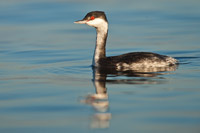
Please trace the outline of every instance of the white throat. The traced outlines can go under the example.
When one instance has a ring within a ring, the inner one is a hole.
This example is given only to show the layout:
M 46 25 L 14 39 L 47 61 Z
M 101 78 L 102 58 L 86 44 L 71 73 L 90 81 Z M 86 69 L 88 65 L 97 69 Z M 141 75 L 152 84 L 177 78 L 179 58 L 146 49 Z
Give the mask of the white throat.
M 95 20 L 87 22 L 86 24 L 89 24 L 87 25 L 92 26 L 96 28 L 97 35 L 96 39 L 96 43 L 95 50 L 93 58 L 93 66 L 97 66 L 100 64 L 98 63 L 101 58 L 105 58 L 106 56 L 106 51 L 105 49 L 107 37 L 108 29 L 108 22 L 105 21 L 105 20 L 98 18 L 95 19 Z

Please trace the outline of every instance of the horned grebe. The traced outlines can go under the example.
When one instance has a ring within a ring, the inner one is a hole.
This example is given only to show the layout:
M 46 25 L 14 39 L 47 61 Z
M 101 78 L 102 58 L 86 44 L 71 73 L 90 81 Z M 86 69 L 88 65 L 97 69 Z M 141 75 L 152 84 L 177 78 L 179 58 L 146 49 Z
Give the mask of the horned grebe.
M 171 57 L 154 53 L 148 52 L 139 52 L 127 53 L 122 55 L 116 56 L 106 57 L 106 54 L 105 49 L 108 32 L 108 22 L 105 13 L 101 11 L 92 11 L 87 14 L 82 20 L 76 21 L 73 23 L 82 24 L 86 24 L 88 25 L 96 28 L 97 36 L 96 41 L 96 45 L 93 60 L 93 66 L 96 67 L 106 67 L 113 68 L 119 70 L 131 70 L 139 68 L 158 67 L 162 67 L 173 66 L 177 64 L 178 62 L 177 60 Z

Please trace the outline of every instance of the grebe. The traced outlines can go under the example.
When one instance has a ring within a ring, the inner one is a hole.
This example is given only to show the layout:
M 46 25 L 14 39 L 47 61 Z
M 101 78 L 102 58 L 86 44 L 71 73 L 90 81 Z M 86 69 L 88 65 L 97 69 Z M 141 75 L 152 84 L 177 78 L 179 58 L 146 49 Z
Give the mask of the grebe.
M 106 54 L 105 49 L 108 32 L 108 22 L 105 13 L 102 11 L 92 11 L 87 14 L 82 20 L 76 21 L 73 23 L 82 24 L 86 24 L 88 25 L 96 28 L 97 35 L 96 40 L 96 45 L 93 60 L 93 66 L 96 67 L 106 67 L 113 68 L 117 70 L 133 70 L 139 68 L 160 67 L 175 66 L 178 62 L 177 60 L 171 57 L 154 53 L 148 52 L 136 52 L 128 53 L 117 56 L 106 57 Z

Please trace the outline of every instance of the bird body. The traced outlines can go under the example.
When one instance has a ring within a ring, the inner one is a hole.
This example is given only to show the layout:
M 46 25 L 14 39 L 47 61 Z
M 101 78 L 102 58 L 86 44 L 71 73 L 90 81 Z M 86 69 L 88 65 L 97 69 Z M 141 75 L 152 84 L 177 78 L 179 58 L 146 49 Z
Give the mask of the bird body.
M 93 58 L 93 66 L 96 67 L 107 67 L 112 68 L 118 70 L 130 70 L 139 68 L 158 67 L 163 67 L 175 65 L 179 62 L 177 60 L 171 57 L 154 53 L 148 52 L 136 52 L 128 53 L 117 56 L 106 57 L 106 50 L 105 52 L 106 47 L 106 43 L 108 32 L 108 22 L 105 13 L 101 11 L 92 11 L 87 14 L 83 19 L 75 22 L 75 23 L 82 24 L 86 24 L 88 25 L 96 28 L 97 35 L 96 42 L 95 50 Z

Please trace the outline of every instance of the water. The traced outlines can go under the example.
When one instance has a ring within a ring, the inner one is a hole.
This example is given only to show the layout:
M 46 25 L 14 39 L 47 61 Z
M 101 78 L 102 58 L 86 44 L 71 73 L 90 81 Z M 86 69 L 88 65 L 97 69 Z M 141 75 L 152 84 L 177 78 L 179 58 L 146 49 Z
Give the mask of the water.
M 36 133 L 71 132 L 145 132 L 153 133 L 157 132 L 167 133 L 172 132 L 181 133 L 196 133 L 200 132 L 200 85 L 199 81 L 200 77 L 200 11 L 199 6 L 200 2 L 196 0 L 188 1 L 160 1 L 156 0 L 150 1 L 97 1 L 76 1 L 58 0 L 60 1 L 35 0 L 23 1 L 25 0 L 11 1 L 2 0 L 0 6 L 0 114 L 0 132 L 5 133 Z M 119 75 L 107 75 L 106 82 L 96 82 L 95 85 L 99 85 L 96 91 L 92 81 L 93 77 L 93 71 L 90 65 L 92 60 L 95 38 L 95 29 L 82 25 L 77 25 L 72 22 L 83 18 L 86 13 L 93 10 L 105 10 L 110 24 L 107 51 L 107 55 L 111 56 L 134 51 L 149 51 L 172 56 L 179 60 L 180 64 L 176 71 L 153 73 L 150 75 L 137 75 L 133 76 Z M 104 90 L 106 84 L 108 99 L 98 100 L 94 100 L 95 93 L 102 93 L 102 87 Z

